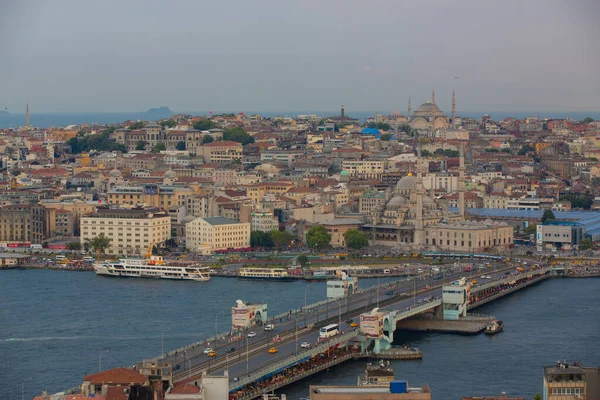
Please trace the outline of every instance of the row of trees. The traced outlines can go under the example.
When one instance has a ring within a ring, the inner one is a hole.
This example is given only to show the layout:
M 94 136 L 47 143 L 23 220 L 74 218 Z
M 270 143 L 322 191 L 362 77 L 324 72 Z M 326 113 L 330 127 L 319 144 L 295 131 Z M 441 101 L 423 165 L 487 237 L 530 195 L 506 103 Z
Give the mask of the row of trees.
M 263 247 L 283 249 L 292 244 L 295 238 L 292 234 L 287 231 L 281 231 L 275 230 L 269 233 L 260 231 L 254 231 L 251 233 L 250 244 L 253 247 Z M 306 234 L 306 245 L 310 248 L 316 250 L 322 250 L 328 248 L 332 238 L 330 233 L 322 226 L 315 226 L 310 228 Z M 346 247 L 353 249 L 360 249 L 368 246 L 368 238 L 366 234 L 360 232 L 356 229 L 351 229 L 343 234 Z
M 67 143 L 71 148 L 72 153 L 76 154 L 89 151 L 92 149 L 100 151 L 115 151 L 126 152 L 125 146 L 116 142 L 116 141 L 110 138 L 110 134 L 114 133 L 115 127 L 111 127 L 98 134 L 88 135 L 80 134 L 68 140 Z

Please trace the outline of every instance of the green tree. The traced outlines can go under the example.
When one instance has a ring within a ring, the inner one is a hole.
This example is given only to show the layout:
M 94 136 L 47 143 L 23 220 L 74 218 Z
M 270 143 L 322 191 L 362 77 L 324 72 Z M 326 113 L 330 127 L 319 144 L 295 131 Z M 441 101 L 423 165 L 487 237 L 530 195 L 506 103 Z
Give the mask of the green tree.
M 179 141 L 176 145 L 176 150 L 182 151 L 186 150 L 186 145 L 185 141 Z
M 166 146 L 165 144 L 161 142 L 162 143 L 158 143 L 152 148 L 152 152 L 154 153 L 158 153 L 161 151 L 162 151 L 166 150 Z
M 390 141 L 392 137 L 392 135 L 390 134 L 383 134 L 380 136 L 380 140 L 385 141 Z
M 81 243 L 79 242 L 69 242 L 67 245 L 68 250 L 73 251 L 80 251 L 82 247 Z
M 421 151 L 422 156 L 425 157 L 431 156 L 431 152 L 425 149 Z
M 194 129 L 199 130 L 207 130 L 215 128 L 216 126 L 214 122 L 207 118 L 201 118 L 199 121 L 194 124 Z
M 544 211 L 541 221 L 542 223 L 546 223 L 548 221 L 555 220 L 556 218 L 552 210 L 548 209 Z
M 176 126 L 177 124 L 177 122 L 173 120 L 167 120 L 165 121 L 161 121 L 160 124 L 163 128 L 168 127 L 168 128 L 172 128 Z
M 272 240 L 276 248 L 281 249 L 288 246 L 294 239 L 294 235 L 287 231 L 286 230 L 282 231 L 277 230 L 273 230 L 270 234 Z
M 523 231 L 526 235 L 535 234 L 537 230 L 537 225 L 535 224 L 530 224 L 530 225 L 526 227 Z
M 521 145 L 520 151 L 519 149 L 518 155 L 524 155 L 535 150 L 531 145 L 527 144 L 522 146 Z
M 593 243 L 591 239 L 587 238 L 580 240 L 579 247 L 578 245 L 579 250 L 587 250 L 592 249 L 593 245 Z
M 583 194 L 568 194 L 560 196 L 561 200 L 567 200 L 571 202 L 572 208 L 576 208 L 589 210 L 592 207 L 593 199 Z
M 90 240 L 88 239 L 86 239 L 83 244 L 83 250 L 87 253 L 91 252 L 90 251 Z
M 319 226 L 312 226 L 306 234 L 306 239 L 307 245 L 311 248 L 319 250 L 327 248 L 329 245 L 331 240 L 331 236 L 324 227 L 319 225 Z
M 115 128 L 113 127 L 109 127 L 100 134 L 88 135 L 81 137 L 74 137 L 68 140 L 67 143 L 71 148 L 72 153 L 76 154 L 89 151 L 92 149 L 99 151 L 115 151 L 126 152 L 125 146 L 116 142 L 115 140 L 110 138 L 110 135 L 114 132 Z
M 141 122 L 136 122 L 134 123 L 127 128 L 131 130 L 136 130 L 144 128 L 144 124 Z
M 297 256 L 297 261 L 303 268 L 308 264 L 309 260 L 307 256 L 303 254 Z
M 141 140 L 136 143 L 135 151 L 144 151 L 146 147 L 147 142 L 143 140 Z
M 538 393 L 534 396 L 534 400 L 543 400 L 543 397 Z
M 368 238 L 366 234 L 362 233 L 356 229 L 350 229 L 343 234 L 343 236 L 345 241 L 346 247 L 354 249 L 362 249 L 360 248 L 368 247 L 369 243 L 368 242 Z
M 108 247 L 110 246 L 111 238 L 105 237 L 104 233 L 100 233 L 99 236 L 92 238 L 89 243 L 90 243 L 89 247 L 93 252 L 97 252 L 101 254 L 103 254 Z
M 239 127 L 233 127 L 235 128 L 225 129 L 223 133 L 223 140 L 227 140 L 237 142 L 243 145 L 249 144 L 254 142 L 254 138 L 247 133 L 243 128 Z
M 201 144 L 205 144 L 212 143 L 214 141 L 213 137 L 209 135 L 205 135 L 202 139 Z
M 594 119 L 590 117 L 587 117 L 580 122 L 583 124 L 588 124 L 594 121 Z
M 271 235 L 269 233 L 261 231 L 252 231 L 250 238 L 250 247 L 273 247 L 274 245 Z

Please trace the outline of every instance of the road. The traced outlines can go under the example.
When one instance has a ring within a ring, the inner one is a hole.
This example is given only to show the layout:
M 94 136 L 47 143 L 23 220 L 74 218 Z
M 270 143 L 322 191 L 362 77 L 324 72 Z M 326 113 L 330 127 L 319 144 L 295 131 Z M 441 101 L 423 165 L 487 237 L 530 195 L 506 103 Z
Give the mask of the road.
M 228 368 L 231 377 L 238 376 L 261 368 L 270 363 L 286 358 L 295 352 L 297 345 L 299 350 L 301 343 L 305 341 L 314 345 L 318 339 L 318 327 L 325 325 L 324 320 L 329 319 L 328 323 L 341 322 L 341 330 L 345 332 L 352 328 L 344 320 L 351 318 L 357 318 L 361 313 L 369 311 L 377 304 L 377 297 L 384 308 L 403 310 L 418 303 L 428 297 L 441 297 L 441 286 L 462 277 L 482 279 L 478 276 L 484 274 L 492 276 L 492 280 L 502 277 L 505 271 L 514 269 L 514 265 L 492 272 L 490 267 L 484 271 L 464 272 L 452 269 L 450 276 L 445 276 L 443 280 L 435 280 L 430 276 L 421 276 L 416 279 L 408 279 L 396 286 L 386 284 L 354 294 L 334 303 L 321 305 L 307 312 L 302 312 L 274 322 L 275 327 L 273 331 L 267 332 L 258 326 L 251 329 L 257 335 L 251 338 L 245 338 L 241 341 L 212 343 L 206 346 L 197 346 L 193 349 L 164 358 L 176 368 L 174 372 L 178 380 L 188 376 L 191 363 L 192 377 L 204 370 L 214 374 Z M 268 349 L 274 345 L 273 338 L 278 335 L 284 340 L 276 344 L 278 352 L 274 354 L 268 353 Z M 204 353 L 205 347 L 211 347 L 217 352 L 217 356 L 209 357 Z M 225 352 L 230 347 L 237 349 L 229 354 Z M 391 296 L 386 295 L 393 291 L 394 301 L 390 303 Z M 430 285 L 431 289 L 427 290 L 426 285 Z M 483 262 L 476 265 L 486 265 Z M 397 297 L 403 293 L 404 297 Z

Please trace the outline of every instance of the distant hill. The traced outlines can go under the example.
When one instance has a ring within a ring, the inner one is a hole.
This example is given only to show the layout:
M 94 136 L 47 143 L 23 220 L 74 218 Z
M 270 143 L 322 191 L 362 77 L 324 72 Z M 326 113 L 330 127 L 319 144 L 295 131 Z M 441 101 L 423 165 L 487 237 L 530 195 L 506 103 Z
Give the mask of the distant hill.
M 4 110 L 0 110 L 0 116 L 6 116 L 11 114 L 9 112 Z
M 156 116 L 165 117 L 170 116 L 175 114 L 169 109 L 169 107 L 164 106 L 162 107 L 148 109 L 145 113 L 150 116 Z

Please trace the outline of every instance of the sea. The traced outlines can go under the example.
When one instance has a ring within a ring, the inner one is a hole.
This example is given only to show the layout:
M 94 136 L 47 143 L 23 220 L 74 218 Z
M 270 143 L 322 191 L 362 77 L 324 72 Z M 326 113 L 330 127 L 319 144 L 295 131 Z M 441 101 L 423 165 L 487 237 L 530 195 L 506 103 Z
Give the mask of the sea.
M 111 113 L 30 113 L 30 122 L 32 126 L 41 128 L 58 127 L 64 127 L 69 125 L 90 124 L 114 124 L 130 120 L 155 120 L 168 117 L 172 114 L 137 112 L 113 112 Z M 581 120 L 589 116 L 596 120 L 600 119 L 600 112 L 544 112 L 540 113 L 536 111 L 526 112 L 483 112 L 469 111 L 458 113 L 463 117 L 479 118 L 485 114 L 489 114 L 493 120 L 499 120 L 509 117 L 521 119 L 530 116 L 540 116 L 540 118 L 553 118 L 558 119 L 568 117 L 574 120 Z M 301 111 L 277 112 L 266 112 L 246 112 L 247 115 L 258 114 L 266 117 L 285 116 L 292 117 L 304 114 L 315 114 L 321 117 L 339 115 L 339 111 L 323 112 Z M 0 128 L 17 128 L 25 125 L 25 113 L 6 114 L 0 113 Z M 365 119 L 379 113 L 387 115 L 393 110 L 371 111 L 355 111 L 347 110 L 347 116 L 365 121 Z M 185 114 L 198 115 L 209 115 L 209 111 L 186 111 Z M 222 112 L 213 110 L 213 116 Z
M 97 372 L 101 361 L 102 369 L 134 365 L 137 361 L 160 355 L 163 336 L 165 352 L 227 330 L 230 319 L 230 311 L 236 300 L 259 301 L 268 303 L 270 316 L 304 304 L 305 292 L 309 303 L 325 299 L 325 282 L 259 282 L 216 277 L 207 283 L 99 277 L 92 272 L 14 269 L 0 272 L 0 399 L 20 399 L 23 384 L 26 400 L 45 391 L 55 393 L 80 384 L 84 375 Z M 495 336 L 468 336 L 428 333 L 396 333 L 395 344 L 421 347 L 424 357 L 421 361 L 392 361 L 397 379 L 406 380 L 412 385 L 429 385 L 434 399 L 459 399 L 464 396 L 498 395 L 502 393 L 529 398 L 542 391 L 542 366 L 554 364 L 557 360 L 580 361 L 585 365 L 600 366 L 600 315 L 597 308 L 600 301 L 600 278 L 585 279 L 555 279 L 544 281 L 479 308 L 475 312 L 496 316 L 505 322 L 505 331 Z M 310 384 L 355 384 L 357 375 L 364 373 L 365 361 L 350 361 L 282 389 L 289 399 L 307 397 Z M 377 279 L 361 279 L 358 286 L 365 288 L 377 284 Z

